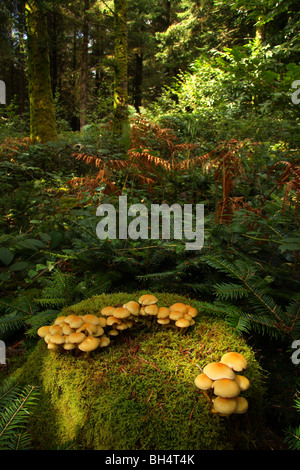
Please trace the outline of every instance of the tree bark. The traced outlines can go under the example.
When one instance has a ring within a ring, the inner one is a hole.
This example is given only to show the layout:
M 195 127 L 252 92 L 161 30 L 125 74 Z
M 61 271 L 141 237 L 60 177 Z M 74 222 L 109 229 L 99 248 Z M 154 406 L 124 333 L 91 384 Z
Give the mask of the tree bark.
M 32 141 L 44 143 L 48 141 L 57 141 L 57 136 L 54 105 L 51 85 L 49 51 L 49 41 L 47 27 L 47 21 L 45 12 L 37 1 L 32 0 L 26 2 L 26 14 L 27 34 L 28 38 L 27 43 L 28 67 L 29 96 L 30 106 L 30 136 Z
M 84 0 L 84 8 L 83 31 L 82 47 L 81 64 L 81 71 L 80 94 L 80 130 L 86 123 L 87 96 L 87 86 L 88 64 L 88 55 L 89 29 L 89 25 L 87 16 L 87 12 L 89 8 L 89 0 Z
M 113 131 L 115 135 L 121 136 L 128 127 L 128 67 L 127 34 L 127 0 L 114 0 L 114 21 L 115 43 L 115 55 L 114 78 L 114 108 Z
M 143 54 L 141 49 L 140 51 L 135 54 L 135 66 L 134 87 L 134 93 L 133 91 L 134 99 L 134 106 L 136 110 L 139 114 L 140 110 L 141 105 L 142 107 L 142 95 L 143 73 Z

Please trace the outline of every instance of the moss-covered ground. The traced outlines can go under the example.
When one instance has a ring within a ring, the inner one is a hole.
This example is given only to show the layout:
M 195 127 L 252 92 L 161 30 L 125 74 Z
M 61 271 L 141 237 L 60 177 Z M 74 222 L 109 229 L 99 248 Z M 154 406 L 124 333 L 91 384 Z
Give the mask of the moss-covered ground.
M 44 341 L 40 340 L 26 362 L 16 373 L 21 382 L 40 385 L 41 399 L 31 423 L 36 449 L 56 449 L 72 441 L 79 449 L 112 450 L 191 450 L 252 449 L 259 448 L 260 432 L 263 423 L 264 393 L 264 375 L 252 349 L 222 320 L 208 316 L 199 307 L 195 301 L 172 294 L 155 294 L 159 299 L 159 306 L 167 306 L 179 301 L 187 303 L 200 309 L 194 325 L 184 333 L 146 319 L 113 339 L 107 348 L 97 349 L 89 355 L 75 355 L 70 351 L 59 353 L 48 350 Z M 207 363 L 219 360 L 227 350 L 238 351 L 248 359 L 248 368 L 242 373 L 250 379 L 251 387 L 241 394 L 249 400 L 249 411 L 243 415 L 235 415 L 225 418 L 211 413 L 211 404 L 204 395 L 194 384 L 194 379 Z M 74 312 L 75 314 L 94 313 L 99 314 L 104 306 L 122 304 L 129 300 L 136 300 L 141 293 L 135 295 L 120 293 L 95 297 L 63 310 L 63 314 Z

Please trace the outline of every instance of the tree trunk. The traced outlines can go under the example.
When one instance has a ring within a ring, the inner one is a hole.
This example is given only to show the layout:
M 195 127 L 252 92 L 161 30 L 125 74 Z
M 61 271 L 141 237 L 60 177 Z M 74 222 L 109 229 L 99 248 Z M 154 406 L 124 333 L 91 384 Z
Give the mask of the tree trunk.
M 140 51 L 135 54 L 135 66 L 134 87 L 134 106 L 136 110 L 139 114 L 140 111 L 140 107 L 142 106 L 142 93 L 143 71 L 143 54 L 141 49 Z
M 30 106 L 30 136 L 33 142 L 39 142 L 56 141 L 57 137 L 54 106 L 51 85 L 49 51 L 49 46 L 46 15 L 39 3 L 37 1 L 31 0 L 26 3 L 26 19 L 28 40 L 27 41 L 28 69 L 29 94 Z
M 87 97 L 87 86 L 88 64 L 88 55 L 89 29 L 89 25 L 87 16 L 87 12 L 89 8 L 89 0 L 84 0 L 84 8 L 83 31 L 82 46 L 81 67 L 81 71 L 80 94 L 80 130 L 86 123 L 86 119 Z
M 114 134 L 120 136 L 128 130 L 128 62 L 127 41 L 127 0 L 114 0 L 114 21 L 115 43 L 115 55 L 114 78 L 114 111 L 113 128 Z

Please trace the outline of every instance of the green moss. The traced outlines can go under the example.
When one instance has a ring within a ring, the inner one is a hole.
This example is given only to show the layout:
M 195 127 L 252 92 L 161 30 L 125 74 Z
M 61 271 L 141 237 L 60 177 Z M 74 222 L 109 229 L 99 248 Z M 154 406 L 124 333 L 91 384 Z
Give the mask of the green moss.
M 108 348 L 94 351 L 89 358 L 82 356 L 74 357 L 72 353 L 60 354 L 48 351 L 45 343 L 41 340 L 23 368 L 18 371 L 22 382 L 39 384 L 42 390 L 42 403 L 33 419 L 31 428 L 38 448 L 53 449 L 73 439 L 84 449 L 127 450 L 141 449 L 200 450 L 230 449 L 255 447 L 261 422 L 263 399 L 262 372 L 253 352 L 243 339 L 239 337 L 221 320 L 205 316 L 205 312 L 200 312 L 193 327 L 184 334 L 151 322 L 141 323 L 129 331 L 127 330 L 114 340 Z M 194 379 L 208 362 L 219 360 L 222 354 L 230 349 L 240 352 L 249 360 L 245 374 L 251 381 L 251 388 L 242 394 L 249 400 L 249 412 L 245 415 L 233 415 L 229 418 L 222 418 L 210 412 L 210 405 L 204 396 L 194 385 Z M 136 295 L 119 293 L 111 296 L 102 295 L 64 309 L 63 313 L 75 312 L 76 314 L 88 312 L 99 313 L 102 307 L 121 304 L 132 299 L 137 299 L 141 292 Z M 197 307 L 197 302 L 171 294 L 155 294 L 159 299 L 159 305 L 170 305 L 177 301 L 183 301 Z

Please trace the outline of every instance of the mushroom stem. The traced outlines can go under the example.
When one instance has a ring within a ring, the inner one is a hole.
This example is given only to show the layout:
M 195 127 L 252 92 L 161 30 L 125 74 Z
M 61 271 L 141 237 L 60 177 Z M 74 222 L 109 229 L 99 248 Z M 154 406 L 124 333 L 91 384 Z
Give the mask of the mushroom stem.
M 204 390 L 203 393 L 209 403 L 211 400 L 207 392 Z

